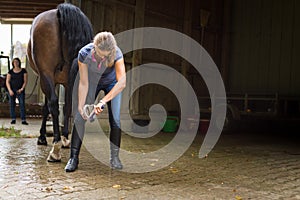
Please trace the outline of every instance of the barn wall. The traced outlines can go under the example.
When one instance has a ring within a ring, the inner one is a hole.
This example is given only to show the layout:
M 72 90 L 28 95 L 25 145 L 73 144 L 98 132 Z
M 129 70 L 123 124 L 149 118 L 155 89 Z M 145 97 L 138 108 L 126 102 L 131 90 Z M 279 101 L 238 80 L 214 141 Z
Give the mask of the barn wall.
M 298 36 L 300 32 L 300 2 L 296 0 L 275 0 L 252 0 L 247 1 L 233 0 L 233 6 L 231 40 L 232 40 L 231 57 L 229 72 L 229 92 L 236 93 L 278 93 L 282 95 L 300 95 L 300 82 L 299 78 L 300 72 L 300 60 L 298 59 L 300 50 L 300 40 Z
M 228 52 L 227 46 L 223 44 L 228 39 L 224 38 L 224 35 L 230 35 L 225 32 L 227 27 L 223 25 L 225 20 L 229 17 L 224 14 L 226 11 L 230 10 L 230 4 L 231 0 L 216 0 L 204 1 L 194 0 L 192 7 L 192 24 L 191 37 L 201 44 L 213 59 L 216 65 L 219 69 L 223 77 L 226 78 L 224 74 L 228 65 L 225 61 L 227 55 L 225 56 L 225 60 L 222 56 L 222 52 Z M 198 97 L 209 96 L 207 88 L 201 76 L 197 72 L 194 68 L 190 68 L 189 75 L 189 80 L 191 80 L 194 89 Z M 203 10 L 209 12 L 209 14 L 207 26 L 201 28 L 201 13 Z M 224 4 L 227 2 L 228 6 Z
M 114 34 L 137 27 L 160 27 L 172 29 L 187 34 L 200 43 L 200 41 L 219 67 L 222 62 L 221 58 L 223 11 L 223 0 L 175 0 L 170 3 L 169 1 L 153 0 L 81 0 L 80 4 L 81 8 L 91 21 L 94 27 L 95 33 L 106 30 L 110 31 Z M 129 70 L 133 67 L 142 64 L 152 62 L 164 64 L 172 67 L 185 76 L 193 86 L 198 96 L 202 96 L 207 94 L 207 89 L 199 73 L 191 66 L 180 57 L 171 53 L 155 49 L 148 49 L 146 50 L 132 52 L 125 55 L 126 69 Z M 168 89 L 158 85 L 153 84 L 142 87 L 137 91 L 132 98 L 132 102 L 138 102 L 131 105 L 132 113 L 141 114 L 147 114 L 149 107 L 155 103 L 163 104 L 167 111 L 174 112 L 178 112 L 180 108 L 174 96 Z M 210 14 L 208 23 L 203 32 L 200 23 L 200 9 L 208 10 Z M 138 74 L 136 74 L 132 84 L 138 84 Z M 76 0 L 70 2 L 77 4 Z M 171 73 L 169 78 L 172 79 Z

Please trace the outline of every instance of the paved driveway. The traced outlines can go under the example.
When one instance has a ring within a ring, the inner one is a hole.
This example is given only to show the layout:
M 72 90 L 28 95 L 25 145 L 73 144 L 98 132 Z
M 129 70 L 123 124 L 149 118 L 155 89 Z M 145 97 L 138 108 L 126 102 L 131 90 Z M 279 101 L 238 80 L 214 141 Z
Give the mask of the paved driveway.
M 140 199 L 226 199 L 230 200 L 245 199 L 260 199 L 264 200 L 285 199 L 293 200 L 300 199 L 300 155 L 299 138 L 285 134 L 273 135 L 266 133 L 257 134 L 253 133 L 245 133 L 223 134 L 212 152 L 205 159 L 199 159 L 197 155 L 204 136 L 199 134 L 188 150 L 177 160 L 170 165 L 156 171 L 144 173 L 129 173 L 122 171 L 113 171 L 103 163 L 96 159 L 92 153 L 84 146 L 81 151 L 79 169 L 73 173 L 66 173 L 64 169 L 69 153 L 69 149 L 62 149 L 62 163 L 48 163 L 46 159 L 51 147 L 52 138 L 48 137 L 49 146 L 37 146 L 34 136 L 38 135 L 40 120 L 28 119 L 30 125 L 26 127 L 17 124 L 15 128 L 22 128 L 25 134 L 32 134 L 34 138 L 0 138 L 0 199 Z M 158 149 L 169 142 L 176 135 L 172 133 L 161 133 L 149 139 L 135 138 L 123 133 L 122 148 L 132 152 L 147 153 Z M 124 161 L 125 157 L 121 154 L 125 169 L 136 165 L 130 160 Z M 8 119 L 0 119 L 0 125 L 10 126 Z M 161 160 L 153 160 L 154 166 Z M 97 140 L 97 135 L 91 135 L 87 138 L 95 137 Z

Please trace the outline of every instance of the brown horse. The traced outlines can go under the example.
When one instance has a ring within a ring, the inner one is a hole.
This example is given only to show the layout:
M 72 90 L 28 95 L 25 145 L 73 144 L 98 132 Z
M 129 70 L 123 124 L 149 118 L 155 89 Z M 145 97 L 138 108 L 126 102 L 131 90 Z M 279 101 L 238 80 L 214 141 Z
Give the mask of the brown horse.
M 90 22 L 81 10 L 77 7 L 67 3 L 59 4 L 57 9 L 49 10 L 38 15 L 34 20 L 32 24 L 29 43 L 28 42 L 27 54 L 30 65 L 35 72 L 39 75 L 41 88 L 45 96 L 45 104 L 43 108 L 43 118 L 38 141 L 38 145 L 47 145 L 46 134 L 46 121 L 49 114 L 51 112 L 53 123 L 53 147 L 49 155 L 48 160 L 50 162 L 55 162 L 60 161 L 60 156 L 61 140 L 65 142 L 62 144 L 67 146 L 69 142 L 68 138 L 69 124 L 69 118 L 71 114 L 72 100 L 72 91 L 75 78 L 78 70 L 77 59 L 77 54 L 81 47 L 92 41 L 93 37 L 93 30 Z M 56 84 L 62 84 L 65 88 L 64 122 L 64 126 L 62 130 L 63 137 L 61 138 L 59 130 L 59 122 L 58 117 L 59 113 L 58 98 L 55 90 Z

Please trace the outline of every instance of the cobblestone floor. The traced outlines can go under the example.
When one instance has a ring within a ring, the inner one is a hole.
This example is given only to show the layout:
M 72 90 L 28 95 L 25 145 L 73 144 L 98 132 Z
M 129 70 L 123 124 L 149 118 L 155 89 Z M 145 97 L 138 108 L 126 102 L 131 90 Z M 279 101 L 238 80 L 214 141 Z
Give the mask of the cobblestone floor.
M 265 200 L 284 199 L 295 200 L 300 199 L 300 146 L 299 137 L 283 134 L 272 135 L 268 133 L 233 133 L 222 134 L 213 151 L 206 158 L 198 159 L 198 153 L 204 136 L 199 133 L 190 147 L 180 158 L 168 166 L 156 171 L 144 173 L 130 173 L 112 170 L 104 164 L 99 161 L 83 146 L 81 153 L 79 169 L 72 173 L 66 173 L 64 169 L 69 153 L 69 149 L 62 149 L 62 163 L 48 163 L 46 159 L 51 147 L 52 138 L 48 137 L 49 146 L 36 146 L 37 138 L 0 138 L 0 199 L 123 199 L 192 199 L 215 200 L 220 199 L 231 200 L 260 199 Z M 161 133 L 154 137 L 147 139 L 137 139 L 124 134 L 122 140 L 122 148 L 137 152 L 146 152 L 155 150 L 167 143 L 174 137 L 174 133 Z M 30 126 L 19 128 L 30 130 L 33 135 L 38 135 L 39 123 L 35 120 L 29 119 Z M 123 160 L 125 169 L 130 160 Z M 0 119 L 1 122 L 7 125 L 7 121 Z

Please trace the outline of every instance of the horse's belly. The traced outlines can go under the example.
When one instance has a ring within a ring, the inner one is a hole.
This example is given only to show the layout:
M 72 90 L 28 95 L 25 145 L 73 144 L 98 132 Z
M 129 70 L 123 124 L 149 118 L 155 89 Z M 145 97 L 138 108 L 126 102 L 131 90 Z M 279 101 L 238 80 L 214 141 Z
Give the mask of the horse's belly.
M 62 71 L 58 70 L 55 73 L 55 83 L 57 83 L 65 85 L 68 83 L 68 75 L 69 71 L 68 66 L 63 66 Z

